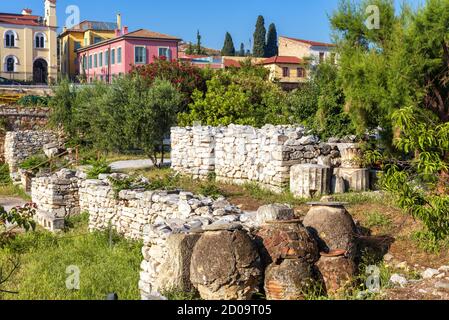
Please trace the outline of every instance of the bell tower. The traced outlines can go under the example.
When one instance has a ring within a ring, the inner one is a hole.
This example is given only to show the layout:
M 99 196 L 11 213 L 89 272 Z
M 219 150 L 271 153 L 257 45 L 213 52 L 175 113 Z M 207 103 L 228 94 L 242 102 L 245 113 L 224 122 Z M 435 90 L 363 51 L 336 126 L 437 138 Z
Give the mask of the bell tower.
M 44 3 L 45 9 L 45 25 L 49 27 L 56 27 L 57 25 L 56 6 L 56 0 L 45 0 L 45 5 Z

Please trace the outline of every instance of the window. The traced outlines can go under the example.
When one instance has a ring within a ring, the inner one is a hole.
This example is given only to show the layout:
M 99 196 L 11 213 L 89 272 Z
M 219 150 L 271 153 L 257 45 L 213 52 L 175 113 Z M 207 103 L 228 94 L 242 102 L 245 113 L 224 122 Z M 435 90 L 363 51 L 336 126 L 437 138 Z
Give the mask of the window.
M 119 65 L 122 61 L 122 48 L 118 48 L 117 51 L 117 62 Z
M 319 59 L 320 63 L 324 62 L 325 54 L 324 52 L 320 52 L 319 55 Z
M 105 56 L 104 65 L 107 66 L 109 65 L 109 50 L 107 50 L 106 52 L 105 50 L 104 58 Z
M 81 48 L 81 42 L 75 41 L 74 44 L 74 51 L 76 51 Z
M 146 47 L 136 46 L 135 49 L 135 63 L 138 64 L 145 64 L 146 62 Z
M 102 67 L 103 65 L 103 55 L 102 51 L 99 55 L 99 66 Z
M 282 68 L 283 72 L 283 77 L 289 77 L 290 75 L 290 71 L 288 67 L 284 67 Z
M 45 34 L 41 33 L 36 33 L 35 38 L 35 48 L 45 48 Z
M 114 65 L 115 63 L 115 49 L 112 49 L 111 52 L 111 64 Z
M 6 72 L 15 72 L 15 68 L 16 60 L 14 57 L 7 57 L 6 60 Z
M 87 57 L 85 54 L 82 59 L 82 63 L 84 71 L 86 68 L 87 70 Z
M 14 31 L 8 30 L 10 31 L 6 31 L 5 36 L 5 47 L 15 47 L 16 43 L 16 33 Z
M 98 56 L 96 53 L 94 56 L 94 68 L 97 68 L 98 66 Z
M 92 69 L 93 63 L 92 65 L 93 57 L 92 55 L 89 55 L 89 59 L 88 57 L 89 61 L 89 69 Z
M 158 51 L 158 55 L 159 57 L 163 57 L 167 58 L 168 61 L 170 58 L 170 49 L 168 48 L 159 48 Z
M 93 40 L 94 44 L 95 44 L 102 41 L 103 39 L 100 37 L 94 37 L 94 42 Z
M 305 72 L 304 68 L 297 68 L 297 77 L 300 78 L 304 78 L 305 76 Z

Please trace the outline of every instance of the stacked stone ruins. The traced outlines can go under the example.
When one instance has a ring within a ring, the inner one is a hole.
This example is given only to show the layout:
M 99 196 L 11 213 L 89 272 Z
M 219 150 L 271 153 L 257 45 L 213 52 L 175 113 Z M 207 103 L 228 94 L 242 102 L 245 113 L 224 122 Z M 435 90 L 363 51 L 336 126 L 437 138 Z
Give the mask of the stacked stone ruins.
M 9 166 L 11 172 L 16 172 L 20 163 L 24 160 L 33 155 L 42 151 L 44 146 L 49 143 L 53 143 L 58 140 L 57 134 L 52 131 L 37 131 L 28 130 L 24 131 L 13 131 L 7 132 L 5 138 L 4 152 L 5 161 Z
M 289 188 L 295 196 L 308 198 L 331 193 L 341 193 L 349 191 L 366 191 L 369 187 L 369 170 L 360 168 L 357 158 L 361 156 L 359 144 L 351 143 L 355 138 L 341 142 L 333 138 L 327 143 L 321 142 L 316 136 L 308 135 L 304 127 L 280 126 L 267 125 L 260 129 L 247 126 L 231 125 L 227 127 L 215 127 L 201 126 L 180 128 L 176 127 L 171 130 L 172 149 L 171 156 L 173 169 L 178 172 L 191 175 L 195 178 L 204 178 L 211 174 L 215 175 L 218 181 L 240 184 L 247 182 L 252 182 L 276 192 L 281 192 Z
M 38 215 L 48 229 L 64 226 L 57 225 L 61 219 L 83 212 L 89 212 L 89 231 L 101 231 L 114 230 L 128 239 L 143 241 L 141 269 L 139 287 L 143 299 L 157 299 L 170 290 L 197 291 L 203 299 L 250 299 L 264 287 L 268 299 L 301 299 L 311 282 L 322 283 L 327 292 L 335 292 L 342 287 L 355 272 L 353 258 L 356 254 L 355 235 L 357 231 L 351 218 L 342 205 L 333 203 L 315 204 L 303 221 L 296 219 L 294 211 L 286 205 L 270 205 L 261 207 L 257 212 L 244 212 L 223 198 L 214 199 L 181 191 L 147 191 L 141 187 L 131 190 L 115 190 L 112 181 L 128 178 L 122 174 L 102 175 L 96 180 L 87 180 L 84 173 L 64 169 L 50 176 L 33 178 L 32 198 L 38 209 Z

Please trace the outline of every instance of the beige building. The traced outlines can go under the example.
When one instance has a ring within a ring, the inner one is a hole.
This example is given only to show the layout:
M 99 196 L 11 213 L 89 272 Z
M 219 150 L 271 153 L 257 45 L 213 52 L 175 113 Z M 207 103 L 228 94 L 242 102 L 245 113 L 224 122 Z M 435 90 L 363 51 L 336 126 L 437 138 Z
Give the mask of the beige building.
M 57 52 L 57 31 L 56 0 L 42 0 L 44 3 L 44 17 L 33 15 L 31 9 L 24 9 L 21 14 L 4 13 L 0 13 L 0 34 L 2 38 L 2 42 L 0 45 L 0 54 L 1 68 L 0 77 L 17 80 L 30 81 L 37 83 L 48 83 L 56 80 L 58 71 Z
M 328 59 L 332 59 L 335 63 L 335 52 L 334 54 L 335 45 L 327 43 L 312 41 L 280 36 L 278 40 L 279 52 L 279 56 L 283 56 L 296 57 L 301 59 L 308 60 L 313 65 L 319 64 L 321 62 Z
M 278 82 L 286 89 L 293 89 L 298 87 L 300 83 L 307 81 L 307 76 L 306 65 L 304 61 L 296 57 L 286 56 L 273 56 L 275 57 L 268 58 L 261 62 L 259 64 L 270 70 L 269 80 L 274 82 Z

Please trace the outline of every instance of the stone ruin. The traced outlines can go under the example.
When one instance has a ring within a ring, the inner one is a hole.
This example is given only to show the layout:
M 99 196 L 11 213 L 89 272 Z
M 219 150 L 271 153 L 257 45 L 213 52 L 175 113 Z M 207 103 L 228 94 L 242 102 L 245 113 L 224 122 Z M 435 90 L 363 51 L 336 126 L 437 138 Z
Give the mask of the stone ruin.
M 301 127 L 267 125 L 260 129 L 247 126 L 230 125 L 226 127 L 219 127 L 201 126 L 180 128 L 176 127 L 171 129 L 171 152 L 172 168 L 178 172 L 190 175 L 195 178 L 207 178 L 211 173 L 215 175 L 218 181 L 240 184 L 247 182 L 253 182 L 276 193 L 288 189 L 297 197 L 309 198 L 332 193 L 342 193 L 350 191 L 367 191 L 370 186 L 370 169 L 361 168 L 357 160 L 361 155 L 360 146 L 354 142 L 356 137 L 349 137 L 343 140 L 335 139 L 330 139 L 328 143 L 321 142 L 318 137 L 308 134 L 305 128 Z
M 351 217 L 340 203 L 311 203 L 312 208 L 303 220 L 298 220 L 292 209 L 284 205 L 270 205 L 261 207 L 257 212 L 245 212 L 229 203 L 225 198 L 214 199 L 181 191 L 147 191 L 143 189 L 114 191 L 107 175 L 101 175 L 100 180 L 88 180 L 82 172 L 63 170 L 49 177 L 33 178 L 33 201 L 37 204 L 39 215 L 45 214 L 48 219 L 65 217 L 83 212 L 89 212 L 89 231 L 114 229 L 128 239 L 143 240 L 141 271 L 139 283 L 142 299 L 160 299 L 164 293 L 174 289 L 190 292 L 197 291 L 203 299 L 240 300 L 250 299 L 256 293 L 265 291 L 267 299 L 303 299 L 308 289 L 315 283 L 320 283 L 326 292 L 333 293 L 344 287 L 356 272 L 354 260 L 357 253 L 356 237 L 357 231 Z M 124 175 L 112 174 L 113 179 L 123 179 Z

